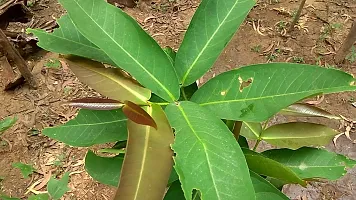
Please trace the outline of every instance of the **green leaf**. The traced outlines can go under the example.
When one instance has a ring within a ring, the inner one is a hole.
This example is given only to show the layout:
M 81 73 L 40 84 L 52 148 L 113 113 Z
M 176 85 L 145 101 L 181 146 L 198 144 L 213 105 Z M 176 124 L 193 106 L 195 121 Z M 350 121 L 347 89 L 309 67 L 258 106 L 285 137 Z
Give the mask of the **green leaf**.
M 304 146 L 322 146 L 326 145 L 332 141 L 332 140 L 338 133 L 337 131 L 328 127 L 324 125 L 310 123 L 304 122 L 290 122 L 292 123 L 278 124 L 270 127 L 263 131 L 260 137 L 267 142 L 278 147 L 283 148 L 283 147 L 293 149 L 297 149 Z
M 90 146 L 96 144 L 101 144 L 110 142 L 114 142 L 127 139 L 127 131 L 126 124 L 127 120 L 121 110 L 101 111 L 90 110 L 86 110 L 82 109 L 76 118 L 70 121 L 63 125 L 51 128 L 47 128 L 43 130 L 43 134 L 51 138 L 65 143 L 72 146 L 83 147 Z
M 318 67 L 318 66 L 296 64 L 290 63 L 268 63 L 248 66 L 220 74 L 203 85 L 193 96 L 191 100 L 213 111 L 219 118 L 253 122 L 259 122 L 264 121 L 284 108 L 300 100 L 315 94 L 324 93 L 330 93 L 356 90 L 355 79 L 349 74 L 335 69 Z
M 70 190 L 69 186 L 68 188 L 69 176 L 69 172 L 66 172 L 61 179 L 58 180 L 52 177 L 51 178 L 48 183 L 47 186 L 47 190 L 51 197 L 55 200 L 60 199 L 64 194 Z
M 94 153 L 92 151 L 88 151 L 86 156 L 85 159 L 85 168 L 88 174 L 94 179 L 100 182 L 101 183 L 117 187 L 119 182 L 120 174 L 124 158 L 125 157 L 121 154 L 117 156 L 113 157 L 102 157 L 98 156 Z
M 12 127 L 16 122 L 19 119 L 16 117 L 6 117 L 5 119 L 1 120 L 0 121 L 0 133 L 1 133 Z
M 283 115 L 297 116 L 304 117 L 324 117 L 330 119 L 341 119 L 341 118 L 330 113 L 324 110 L 313 106 L 308 104 L 301 103 L 297 103 L 291 105 L 286 108 L 285 108 L 280 112 L 279 113 Z
M 300 177 L 304 179 L 317 178 L 322 178 L 332 180 L 336 180 L 341 177 L 345 175 L 347 171 L 344 169 L 353 167 L 356 165 L 356 161 L 348 158 L 342 155 L 322 149 L 319 149 L 307 147 L 304 147 L 296 150 L 284 149 L 278 149 L 268 150 L 262 153 L 264 155 L 269 158 L 279 162 L 290 168 L 292 170 Z
M 93 44 L 80 33 L 77 29 L 72 21 L 68 15 L 63 15 L 57 22 L 60 27 L 54 30 L 53 33 L 49 33 L 43 30 L 39 29 L 27 29 L 27 32 L 35 34 L 40 41 L 36 44 L 40 47 L 48 51 L 55 52 L 61 54 L 69 54 L 84 57 L 109 64 L 115 66 L 115 63 L 99 48 Z
M 68 64 L 68 67 L 72 70 L 79 80 L 94 89 L 101 94 L 112 99 L 117 100 L 123 102 L 127 100 L 131 101 L 138 104 L 145 104 L 151 96 L 151 91 L 143 87 L 138 84 L 131 78 L 125 76 L 123 71 L 117 68 L 107 68 L 101 63 L 89 60 L 84 58 L 72 56 L 68 57 L 68 56 L 64 58 Z
M 250 171 L 251 178 L 254 188 L 256 195 L 256 200 L 289 200 L 289 198 L 276 188 L 270 183 L 266 180 L 254 172 L 252 171 Z
M 101 0 L 60 0 L 60 2 L 69 14 L 75 25 L 82 34 L 89 40 L 101 49 L 114 61 L 116 65 L 128 72 L 140 82 L 144 86 L 167 101 L 173 101 L 179 98 L 179 86 L 177 76 L 170 60 L 154 39 L 149 36 L 139 25 L 136 21 L 120 9 Z
M 115 199 L 140 199 L 151 200 L 162 199 L 166 191 L 166 188 L 173 164 L 173 152 L 170 147 L 174 140 L 174 135 L 172 129 L 169 124 L 165 114 L 161 107 L 153 103 L 150 107 L 145 107 L 146 111 L 157 123 L 157 129 L 150 126 L 136 124 L 136 123 L 128 119 L 128 130 L 129 134 L 125 157 L 123 165 L 118 189 L 116 194 Z
M 306 182 L 301 179 L 297 174 L 287 167 L 282 164 L 267 157 L 259 153 L 252 151 L 248 149 L 242 148 L 244 154 L 249 168 L 252 171 L 258 174 L 267 176 L 279 179 L 285 181 L 289 183 L 299 184 L 303 186 L 306 186 Z
M 49 195 L 47 194 L 39 194 L 37 195 L 32 195 L 27 199 L 30 200 L 49 200 Z
M 1 195 L 0 193 L 0 199 L 3 200 L 21 200 L 21 199 L 13 197 L 5 196 L 7 195 Z
M 253 0 L 203 0 L 195 13 L 177 54 L 175 66 L 179 79 L 183 86 L 186 86 L 191 84 L 205 74 L 214 63 L 220 54 L 244 20 L 247 15 L 256 2 Z
M 22 174 L 24 178 L 29 178 L 29 174 L 30 176 L 35 170 L 35 168 L 31 165 L 29 165 L 19 162 L 15 163 L 14 164 L 13 162 L 12 167 L 20 169 L 21 173 Z
M 259 138 L 262 131 L 262 128 L 261 123 L 245 122 L 243 122 L 241 129 L 241 130 L 240 134 L 245 137 L 249 139 L 255 140 Z
M 174 182 L 173 182 L 171 186 L 169 188 L 164 198 L 164 200 L 183 200 L 185 199 L 183 190 L 182 189 L 180 181 L 179 180 Z
M 177 104 L 171 104 L 167 106 L 166 111 L 170 123 L 175 130 L 176 137 L 175 142 L 172 147 L 176 154 L 175 159 L 175 168 L 179 176 L 187 200 L 191 200 L 193 188 L 199 190 L 202 195 L 202 199 L 222 199 L 226 200 L 231 199 L 254 199 L 254 192 L 249 173 L 244 157 L 238 144 L 226 125 L 212 113 L 196 104 L 191 102 L 181 102 Z

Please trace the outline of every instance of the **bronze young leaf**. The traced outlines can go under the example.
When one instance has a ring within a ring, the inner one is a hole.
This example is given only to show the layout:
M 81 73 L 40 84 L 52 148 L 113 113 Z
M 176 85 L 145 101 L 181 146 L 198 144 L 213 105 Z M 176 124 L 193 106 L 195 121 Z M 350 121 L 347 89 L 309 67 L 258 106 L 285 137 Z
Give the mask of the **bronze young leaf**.
M 144 110 L 139 106 L 134 103 L 129 101 L 125 101 L 125 105 L 123 108 L 123 112 L 126 116 L 129 119 L 134 122 L 138 124 L 151 126 L 152 127 L 156 129 L 157 129 L 157 125 L 154 119 Z

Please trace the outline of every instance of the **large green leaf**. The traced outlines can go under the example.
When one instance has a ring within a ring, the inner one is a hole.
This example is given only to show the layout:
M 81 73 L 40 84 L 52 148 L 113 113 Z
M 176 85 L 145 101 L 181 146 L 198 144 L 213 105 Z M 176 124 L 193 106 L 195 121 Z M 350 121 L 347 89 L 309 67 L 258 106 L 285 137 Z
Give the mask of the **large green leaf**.
M 130 120 L 128 120 L 128 130 L 129 134 L 125 157 L 121 173 L 119 185 L 115 199 L 139 200 L 143 199 L 148 200 L 155 200 L 162 199 L 166 191 L 166 188 L 173 164 L 173 152 L 170 147 L 174 140 L 174 135 L 172 129 L 169 124 L 164 112 L 160 106 L 153 104 L 145 109 L 157 123 L 157 129 L 150 126 L 142 125 L 137 124 Z
M 203 0 L 196 12 L 185 35 L 184 39 L 178 51 L 176 58 L 175 67 L 181 83 L 186 86 L 191 84 L 202 76 L 203 76 L 214 63 L 243 21 L 256 1 L 254 0 Z
M 315 178 L 323 178 L 331 180 L 336 180 L 346 174 L 345 167 L 351 168 L 355 166 L 356 162 L 355 160 L 352 160 L 342 155 L 337 154 L 323 149 L 319 149 L 307 147 L 304 147 L 296 150 L 284 149 L 278 149 L 268 150 L 262 153 L 269 158 L 277 161 L 283 164 L 291 169 L 300 177 L 304 179 Z
M 173 101 L 179 98 L 179 88 L 178 79 L 172 64 L 170 60 L 164 51 L 160 47 L 139 25 L 135 20 L 118 8 L 101 0 L 60 0 L 60 2 L 69 14 L 75 25 L 82 34 L 106 53 L 117 65 L 128 72 L 134 77 L 143 85 L 161 97 L 168 101 Z
M 187 200 L 191 200 L 193 188 L 199 190 L 202 195 L 202 199 L 218 199 L 223 200 L 247 199 L 245 200 L 255 199 L 254 192 L 245 159 L 237 142 L 225 124 L 212 113 L 196 104 L 191 102 L 182 102 L 167 106 L 166 111 L 170 123 L 175 130 L 176 137 L 175 142 L 172 147 L 176 154 L 175 159 L 175 168 L 179 176 L 185 196 Z
M 288 183 L 294 183 L 299 184 L 303 186 L 306 186 L 306 182 L 301 179 L 297 174 L 287 167 L 282 164 L 263 155 L 245 148 L 242 148 L 244 154 L 248 165 L 249 169 L 258 174 L 267 176 L 279 179 L 284 181 Z
M 39 41 L 37 45 L 46 50 L 62 54 L 68 54 L 75 55 L 92 59 L 113 65 L 116 65 L 103 51 L 93 44 L 82 35 L 77 29 L 72 21 L 68 15 L 63 15 L 57 22 L 60 27 L 52 32 L 54 33 L 49 33 L 43 30 L 39 29 L 27 29 L 27 31 L 34 34 L 38 37 Z
M 101 183 L 117 187 L 119 182 L 120 174 L 124 158 L 124 156 L 120 154 L 120 155 L 113 157 L 102 157 L 98 156 L 94 153 L 92 151 L 88 151 L 85 158 L 85 168 L 88 174 L 94 179 L 100 182 Z
M 254 172 L 252 171 L 250 171 L 251 178 L 254 188 L 256 195 L 256 200 L 288 200 L 289 198 L 276 188 L 270 183 L 266 180 Z
M 338 133 L 337 131 L 328 127 L 324 125 L 310 123 L 304 122 L 290 122 L 292 123 L 278 124 L 270 127 L 265 130 L 261 133 L 261 139 L 262 139 L 271 144 L 280 147 L 284 147 L 292 149 L 297 149 L 304 146 L 322 146 L 326 145 L 332 141 L 332 140 Z
M 138 84 L 133 80 L 125 76 L 121 70 L 117 68 L 107 68 L 102 64 L 98 62 L 93 61 L 79 57 L 69 56 L 71 57 L 66 57 L 66 61 L 68 64 L 69 68 L 73 71 L 80 81 L 88 85 L 95 90 L 101 94 L 113 99 L 123 102 L 127 100 L 131 101 L 138 104 L 145 104 L 150 99 L 151 95 L 151 91 L 143 87 Z
M 244 67 L 224 73 L 210 80 L 204 85 L 193 95 L 192 100 L 215 112 L 219 118 L 244 121 L 259 122 L 266 120 L 284 108 L 304 98 L 320 93 L 329 93 L 356 90 L 355 80 L 350 74 L 331 68 L 324 68 L 316 66 L 287 63 L 270 63 L 266 64 L 261 64 Z
M 121 110 L 104 111 L 86 110 L 82 109 L 76 118 L 70 121 L 63 125 L 51 128 L 47 128 L 43 130 L 43 134 L 53 139 L 58 140 L 72 146 L 85 147 L 90 146 L 95 144 L 99 144 L 118 141 L 127 139 L 127 131 L 126 124 L 127 120 Z

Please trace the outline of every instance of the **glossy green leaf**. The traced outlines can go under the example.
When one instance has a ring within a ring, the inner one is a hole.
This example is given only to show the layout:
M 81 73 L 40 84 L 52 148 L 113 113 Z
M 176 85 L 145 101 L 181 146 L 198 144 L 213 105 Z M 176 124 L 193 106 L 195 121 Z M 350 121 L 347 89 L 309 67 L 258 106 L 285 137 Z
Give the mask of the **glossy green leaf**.
M 324 125 L 310 123 L 304 122 L 290 122 L 292 123 L 278 124 L 270 127 L 263 131 L 260 137 L 267 142 L 278 147 L 283 148 L 283 147 L 293 149 L 297 149 L 304 146 L 322 146 L 326 145 L 332 141 L 332 140 L 338 133 L 337 131 L 328 127 Z
M 308 104 L 301 103 L 297 103 L 291 105 L 286 108 L 285 108 L 280 112 L 279 113 L 283 115 L 297 116 L 304 117 L 324 117 L 330 119 L 341 119 L 341 118 L 330 113 L 324 110 Z
M 269 158 L 277 161 L 283 164 L 291 169 L 300 177 L 304 179 L 317 178 L 322 178 L 332 180 L 336 180 L 346 174 L 346 168 L 351 168 L 356 165 L 356 161 L 348 158 L 342 155 L 322 149 L 312 148 L 308 147 L 304 147 L 296 150 L 284 149 L 278 149 L 268 150 L 262 153 Z
M 255 0 L 203 0 L 195 13 L 177 54 L 175 66 L 179 79 L 183 86 L 190 85 L 206 73 L 212 66 L 220 54 L 232 37 L 256 2 Z
M 241 129 L 241 130 L 240 134 L 245 137 L 249 139 L 255 140 L 259 138 L 262 131 L 262 128 L 261 123 L 245 122 L 243 122 Z
M 21 173 L 22 174 L 24 178 L 29 178 L 29 174 L 30 176 L 35 170 L 35 168 L 31 165 L 29 165 L 19 162 L 15 163 L 14 164 L 13 162 L 12 167 L 20 169 Z
M 7 117 L 2 120 L 0 120 L 0 133 L 1 133 L 12 127 L 17 121 L 19 119 L 16 117 Z
M 193 188 L 199 190 L 202 195 L 202 199 L 222 199 L 226 200 L 231 199 L 245 199 L 247 200 L 254 199 L 254 192 L 246 163 L 240 148 L 233 135 L 222 121 L 216 117 L 213 113 L 192 102 L 181 102 L 178 104 L 171 104 L 166 108 L 166 112 L 169 119 L 170 123 L 175 130 L 176 137 L 175 142 L 172 147 L 176 154 L 175 159 L 175 168 L 179 176 L 187 200 L 191 200 Z
M 256 200 L 289 200 L 289 198 L 276 188 L 270 183 L 266 180 L 254 172 L 252 171 L 250 171 L 251 178 L 254 188 L 256 195 Z
M 180 181 L 176 181 L 172 183 L 167 192 L 164 198 L 164 200 L 183 200 L 185 199 L 183 190 L 182 189 Z
M 69 176 L 69 172 L 66 172 L 61 179 L 58 179 L 58 180 L 52 177 L 51 178 L 48 183 L 47 186 L 47 190 L 50 195 L 53 198 L 51 199 L 57 200 L 61 198 L 64 194 L 70 190 L 69 186 L 68 188 Z
M 174 135 L 164 112 L 160 106 L 153 104 L 151 106 L 145 108 L 147 112 L 157 123 L 157 129 L 149 126 L 140 125 L 128 120 L 128 130 L 129 134 L 125 157 L 123 165 L 118 189 L 116 194 L 115 199 L 134 199 L 138 200 L 142 199 L 149 200 L 155 200 L 162 199 L 166 191 L 166 188 L 173 164 L 173 152 L 170 147 L 174 140 Z
M 254 122 L 259 122 L 264 121 L 284 108 L 304 98 L 321 93 L 330 93 L 356 90 L 355 80 L 351 75 L 336 69 L 319 67 L 317 66 L 288 63 L 268 63 L 243 67 L 227 72 L 221 74 L 212 79 L 202 86 L 193 96 L 191 100 L 215 112 L 218 117 L 224 119 Z
M 94 89 L 101 94 L 112 99 L 117 100 L 123 102 L 127 100 L 131 101 L 138 104 L 145 104 L 151 96 L 151 91 L 141 86 L 135 81 L 131 78 L 127 77 L 120 69 L 116 68 L 107 68 L 102 64 L 98 62 L 83 58 L 79 57 L 72 56 L 68 56 L 64 58 L 68 64 L 68 67 L 72 70 L 79 80 Z
M 160 47 L 139 25 L 136 21 L 120 9 L 101 0 L 58 0 L 67 11 L 70 17 L 80 32 L 89 40 L 101 49 L 114 61 L 116 65 L 128 72 L 134 77 L 143 85 L 159 96 L 168 101 L 173 101 L 179 98 L 179 88 L 178 79 L 172 64 L 164 51 Z
M 103 111 L 87 110 L 81 109 L 79 113 L 75 119 L 71 120 L 65 124 L 57 127 L 49 128 L 44 129 L 42 133 L 47 136 L 51 138 L 65 143 L 72 146 L 83 147 L 90 146 L 96 144 L 101 144 L 110 142 L 114 142 L 127 139 L 127 131 L 126 124 L 127 120 L 121 110 Z
M 92 178 L 101 183 L 117 187 L 119 182 L 120 174 L 124 158 L 123 154 L 113 157 L 102 157 L 98 156 L 94 153 L 92 151 L 88 151 L 85 158 L 85 168 L 87 172 Z
M 109 64 L 114 66 L 115 64 L 106 54 L 106 53 L 93 44 L 80 33 L 75 26 L 73 22 L 68 15 L 63 15 L 57 22 L 60 27 L 54 30 L 53 33 L 49 33 L 43 30 L 39 29 L 27 29 L 27 32 L 32 33 L 39 39 L 38 46 L 48 51 L 55 52 L 61 54 L 69 54 L 84 57 Z
M 49 200 L 49 195 L 47 194 L 38 194 L 36 195 L 32 195 L 27 199 L 30 200 Z
M 242 148 L 244 154 L 249 168 L 252 171 L 258 174 L 267 176 L 279 179 L 285 181 L 289 183 L 299 184 L 303 186 L 306 186 L 306 182 L 301 179 L 297 174 L 287 167 L 282 164 L 267 157 L 259 153 L 252 151 L 248 149 Z

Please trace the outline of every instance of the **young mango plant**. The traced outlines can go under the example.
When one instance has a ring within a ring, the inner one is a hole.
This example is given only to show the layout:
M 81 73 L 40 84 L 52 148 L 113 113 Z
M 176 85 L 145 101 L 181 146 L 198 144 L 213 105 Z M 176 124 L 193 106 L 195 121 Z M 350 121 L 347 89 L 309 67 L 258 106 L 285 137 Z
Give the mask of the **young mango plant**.
M 76 99 L 65 104 L 82 108 L 76 118 L 63 125 L 43 130 L 43 134 L 72 146 L 87 147 L 97 144 L 116 142 L 112 149 L 102 149 L 101 152 L 117 153 L 115 157 L 101 157 L 89 150 L 86 156 L 85 168 L 92 177 L 102 183 L 118 187 L 115 199 L 130 200 L 189 199 L 221 200 L 288 199 L 277 187 L 291 183 L 306 186 L 309 181 L 322 179 L 335 180 L 344 175 L 347 167 L 353 167 L 356 162 L 345 157 L 317 147 L 328 144 L 338 132 L 323 125 L 301 122 L 279 124 L 268 127 L 267 120 L 278 113 L 292 115 L 326 117 L 332 120 L 339 118 L 319 108 L 296 102 L 315 95 L 356 90 L 355 80 L 353 76 L 339 70 L 309 65 L 286 63 L 270 63 L 245 66 L 220 74 L 198 88 L 196 81 L 209 70 L 255 4 L 255 0 L 202 0 L 193 18 L 177 53 L 169 48 L 163 49 L 126 13 L 102 0 L 58 0 L 68 12 L 58 22 L 60 27 L 51 34 L 41 30 L 28 30 L 39 38 L 39 46 L 47 50 L 61 54 L 78 78 L 109 99 Z M 255 151 L 261 140 L 281 148 L 259 153 Z M 258 141 L 251 151 L 245 138 Z

